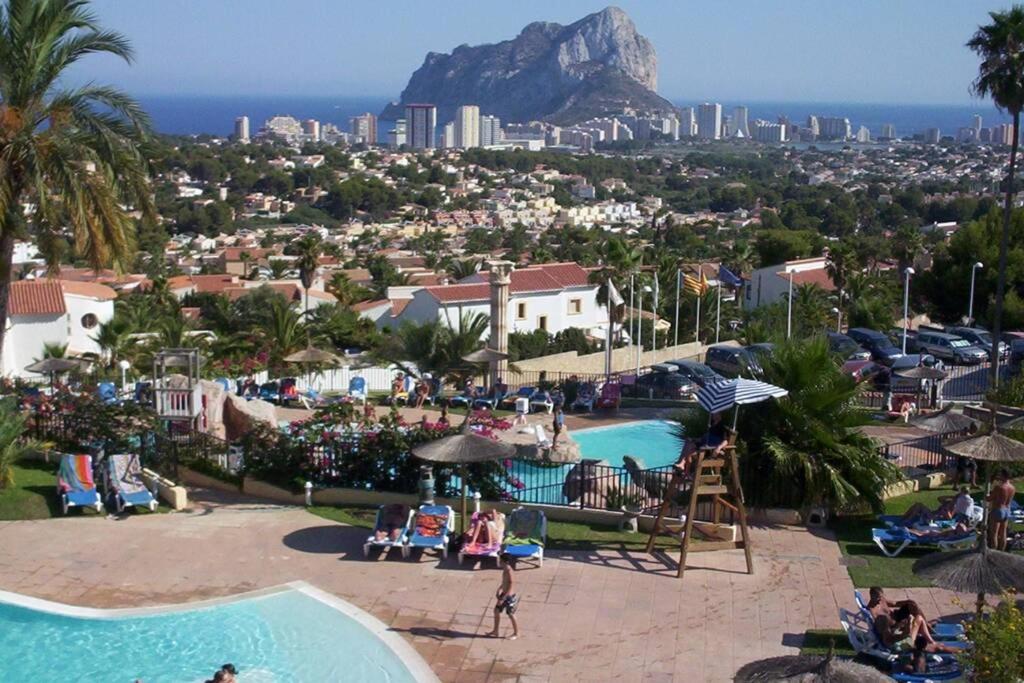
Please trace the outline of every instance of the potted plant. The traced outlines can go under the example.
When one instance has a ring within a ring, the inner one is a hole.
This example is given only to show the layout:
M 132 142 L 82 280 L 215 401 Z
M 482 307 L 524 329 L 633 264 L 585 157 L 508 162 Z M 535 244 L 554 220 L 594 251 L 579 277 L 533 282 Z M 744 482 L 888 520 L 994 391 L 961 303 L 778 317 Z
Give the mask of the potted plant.
M 638 493 L 625 491 L 617 487 L 611 487 L 606 494 L 606 509 L 621 512 L 621 518 L 619 524 L 619 530 L 627 530 L 634 533 L 638 531 L 638 519 L 643 509 L 643 497 Z

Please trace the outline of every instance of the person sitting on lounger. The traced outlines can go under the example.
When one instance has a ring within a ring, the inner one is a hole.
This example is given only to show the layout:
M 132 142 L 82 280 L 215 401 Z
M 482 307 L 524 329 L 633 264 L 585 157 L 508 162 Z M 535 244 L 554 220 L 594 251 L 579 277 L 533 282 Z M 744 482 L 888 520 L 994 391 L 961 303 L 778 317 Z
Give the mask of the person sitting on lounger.
M 957 522 L 954 526 L 940 529 L 922 529 L 906 528 L 908 534 L 917 539 L 930 540 L 941 540 L 965 535 L 971 531 L 963 522 Z
M 914 526 L 927 525 L 937 521 L 945 521 L 953 519 L 956 513 L 957 502 L 965 494 L 961 493 L 955 498 L 947 496 L 939 498 L 939 507 L 933 511 L 923 503 L 917 502 L 906 511 L 901 519 L 903 526 L 909 527 Z
M 415 391 L 416 399 L 413 407 L 419 409 L 422 407 L 429 395 L 430 391 L 430 385 L 427 378 L 423 378 L 417 383 Z
M 405 513 L 405 509 L 399 505 L 388 505 L 382 513 L 381 527 L 375 531 L 375 540 L 380 541 L 389 540 L 393 542 L 397 541 L 405 527 L 407 520 Z
M 905 651 L 910 650 L 934 653 L 954 653 L 958 650 L 937 642 L 932 636 L 930 626 L 916 602 L 911 600 L 889 601 L 880 587 L 872 587 L 869 593 L 870 599 L 867 607 L 872 616 L 875 633 L 883 645 L 895 651 Z

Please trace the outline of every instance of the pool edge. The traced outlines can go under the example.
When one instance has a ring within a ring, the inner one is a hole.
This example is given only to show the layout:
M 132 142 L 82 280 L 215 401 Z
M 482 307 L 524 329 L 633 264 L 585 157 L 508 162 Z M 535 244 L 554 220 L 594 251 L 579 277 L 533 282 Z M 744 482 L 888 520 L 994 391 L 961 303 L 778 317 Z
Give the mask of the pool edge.
M 421 683 L 441 683 L 426 661 L 411 644 L 370 613 L 343 599 L 302 580 L 230 595 L 184 603 L 133 608 L 118 608 L 106 609 L 71 605 L 4 590 L 0 590 L 0 602 L 37 611 L 66 617 L 96 619 L 114 619 L 191 611 L 233 603 L 266 596 L 290 592 L 299 592 L 322 603 L 356 621 L 384 643 L 403 664 L 415 680 Z

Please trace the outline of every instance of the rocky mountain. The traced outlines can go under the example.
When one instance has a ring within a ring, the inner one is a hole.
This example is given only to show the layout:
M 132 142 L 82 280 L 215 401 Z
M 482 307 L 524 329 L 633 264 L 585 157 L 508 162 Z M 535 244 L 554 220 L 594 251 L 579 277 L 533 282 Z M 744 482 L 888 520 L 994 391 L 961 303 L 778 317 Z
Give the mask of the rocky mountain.
M 618 7 L 609 7 L 567 26 L 545 22 L 530 23 L 515 39 L 479 46 L 460 45 L 450 54 L 429 53 L 402 93 L 400 102 L 389 104 L 380 117 L 391 121 L 402 117 L 405 103 L 434 103 L 438 108 L 438 125 L 452 119 L 455 108 L 463 104 L 478 104 L 482 113 L 499 115 L 503 121 L 545 120 L 565 125 L 608 112 L 619 112 L 624 107 L 666 112 L 675 109 L 671 103 L 657 95 L 657 58 L 652 44 L 638 32 L 631 19 Z

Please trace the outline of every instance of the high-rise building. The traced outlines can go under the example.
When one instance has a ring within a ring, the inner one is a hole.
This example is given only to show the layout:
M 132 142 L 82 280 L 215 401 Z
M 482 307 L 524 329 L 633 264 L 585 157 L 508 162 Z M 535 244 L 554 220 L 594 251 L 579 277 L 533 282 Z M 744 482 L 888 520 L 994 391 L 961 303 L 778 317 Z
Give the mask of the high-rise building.
M 463 105 L 456 109 L 454 125 L 454 138 L 452 146 L 465 149 L 480 146 L 480 111 L 477 105 Z
M 738 106 L 734 108 L 732 119 L 732 134 L 738 137 L 750 138 L 750 131 L 748 123 L 748 108 L 745 106 Z
M 489 146 L 499 144 L 503 138 L 500 117 L 491 115 L 485 115 L 480 117 L 479 145 L 484 146 Z
M 313 119 L 308 119 L 303 121 L 302 126 L 303 132 L 311 141 L 320 141 L 320 121 Z
M 938 144 L 941 139 L 941 132 L 939 128 L 929 128 L 924 131 L 923 137 L 925 144 Z
M 250 143 L 250 129 L 248 116 L 243 116 L 235 118 L 234 133 L 234 137 L 235 141 L 243 143 Z
M 395 121 L 395 128 L 388 132 L 388 144 L 393 148 L 399 148 L 407 144 L 407 123 L 405 119 L 399 119 Z
M 680 138 L 691 138 L 697 135 L 697 121 L 693 107 L 683 107 L 680 112 L 679 133 Z
M 1000 124 L 991 128 L 990 143 L 998 145 L 1012 145 L 1013 135 L 1012 125 L 1008 124 Z
M 442 130 L 441 138 L 438 144 L 438 147 L 446 149 L 456 147 L 456 132 L 457 126 L 455 122 L 450 121 L 445 124 Z
M 880 139 L 887 140 L 892 140 L 896 139 L 896 130 L 894 124 L 890 123 L 884 123 L 881 127 Z
M 979 137 L 978 135 L 979 142 L 989 143 L 992 139 L 992 128 L 982 128 L 979 132 Z
M 979 114 L 974 114 L 972 118 L 972 126 L 976 131 L 980 131 L 982 127 L 982 116 Z
M 855 138 L 857 143 L 867 143 L 871 142 L 871 135 L 869 129 L 865 126 L 861 125 L 858 129 Z
M 752 136 L 755 141 L 767 143 L 777 143 L 786 142 L 788 138 L 787 135 L 788 124 L 782 123 L 772 123 L 768 121 L 760 119 L 755 119 L 752 126 Z
M 361 115 L 350 118 L 351 131 L 354 138 L 354 142 L 369 145 L 375 145 L 377 142 L 377 117 L 373 114 L 368 112 Z
M 697 121 L 697 135 L 700 139 L 709 140 L 715 140 L 720 139 L 721 135 L 722 115 L 722 108 L 721 104 L 715 103 L 704 103 L 698 106 Z
M 285 115 L 275 115 L 265 121 L 264 126 L 267 135 L 279 137 L 284 139 L 290 142 L 299 139 L 303 132 L 302 124 L 293 117 Z
M 819 135 L 822 139 L 833 140 L 849 140 L 852 136 L 851 125 L 848 118 L 840 117 L 821 117 L 818 119 L 820 128 Z
M 814 115 L 809 115 L 807 119 L 807 128 L 814 137 L 818 137 L 820 134 L 820 126 L 818 117 Z
M 410 104 L 405 107 L 405 116 L 407 131 L 407 144 L 413 149 L 433 149 L 436 144 L 435 140 L 436 124 L 436 107 L 432 104 Z

